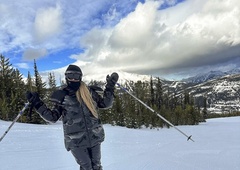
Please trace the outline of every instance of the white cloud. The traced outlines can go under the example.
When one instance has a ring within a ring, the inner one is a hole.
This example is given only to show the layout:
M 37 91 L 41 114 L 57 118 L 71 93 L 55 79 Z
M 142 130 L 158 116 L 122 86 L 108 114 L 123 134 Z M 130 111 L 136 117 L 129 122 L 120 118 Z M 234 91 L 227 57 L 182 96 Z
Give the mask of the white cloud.
M 135 11 L 131 13 L 127 16 L 127 18 L 122 19 L 119 24 L 117 24 L 113 31 L 113 32 L 109 40 L 109 44 L 114 48 L 125 48 L 123 47 L 132 48 L 138 48 L 146 45 L 146 41 L 144 40 L 148 40 L 152 35 L 152 33 L 154 26 L 154 21 L 156 17 L 157 11 L 155 10 L 159 7 L 159 3 L 155 2 L 150 2 L 143 4 L 139 3 Z
M 25 50 L 23 55 L 23 59 L 26 60 L 32 61 L 33 59 L 37 59 L 43 57 L 47 55 L 47 50 L 45 49 L 38 49 L 30 48 Z
M 155 1 L 148 1 L 143 4 L 139 3 L 134 12 L 130 13 L 127 17 L 122 19 L 114 28 L 106 30 L 95 28 L 82 38 L 81 43 L 84 47 L 87 47 L 86 52 L 81 56 L 87 56 L 91 58 L 95 58 L 94 62 L 103 67 L 118 68 L 127 71 L 142 73 L 157 74 L 165 74 L 177 72 L 186 72 L 186 70 L 207 67 L 210 65 L 218 65 L 229 60 L 234 59 L 240 52 L 240 1 L 236 0 L 230 0 L 226 1 L 216 0 L 211 1 L 205 0 L 195 0 L 193 1 L 187 1 L 171 8 L 163 10 L 158 10 L 160 3 Z
M 29 10 L 28 13 L 25 13 L 23 8 L 25 7 L 21 6 L 17 7 L 15 5 L 6 3 L 2 3 L 0 2 L 0 31 L 1 32 L 0 37 L 0 45 L 1 47 L 0 52 L 3 52 L 11 50 L 13 48 L 21 48 L 25 46 L 24 42 L 31 42 L 31 24 L 29 24 L 29 20 L 31 20 L 31 16 L 32 10 Z
M 0 2 L 0 11 L 1 15 L 0 20 L 0 40 L 1 52 L 17 51 L 17 53 L 21 53 L 23 51 L 27 48 L 37 48 L 56 49 L 63 45 L 62 44 L 57 37 L 61 31 L 62 24 L 61 7 L 55 2 L 50 2 L 46 0 L 39 1 L 36 3 L 26 0 L 22 0 L 21 3 L 9 1 Z
M 58 34 L 61 32 L 62 22 L 62 11 L 60 6 L 58 5 L 57 4 L 55 8 L 51 7 L 48 7 L 43 9 L 39 9 L 36 15 L 34 23 L 34 27 L 36 36 L 36 40 L 41 42 L 42 41 L 52 37 L 53 36 Z
M 4 4 L 0 4 L 0 13 L 6 13 L 8 10 L 6 5 Z

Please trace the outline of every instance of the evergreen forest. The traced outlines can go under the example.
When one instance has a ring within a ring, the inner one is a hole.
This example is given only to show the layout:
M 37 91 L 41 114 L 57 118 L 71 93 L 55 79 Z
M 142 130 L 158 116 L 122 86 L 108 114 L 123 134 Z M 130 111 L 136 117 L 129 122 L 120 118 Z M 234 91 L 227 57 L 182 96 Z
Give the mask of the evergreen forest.
M 29 71 L 26 80 L 19 70 L 13 67 L 8 58 L 0 54 L 0 120 L 12 121 L 24 106 L 26 102 L 26 96 L 25 98 L 26 91 L 34 91 L 38 92 L 41 98 L 50 109 L 53 104 L 49 102 L 49 97 L 52 93 L 52 92 L 58 88 L 56 84 L 54 73 L 48 73 L 48 82 L 43 82 L 38 70 L 36 61 L 34 59 L 34 72 L 32 76 Z M 169 95 L 166 89 L 163 89 L 160 78 L 152 78 L 148 81 L 127 82 L 121 85 L 125 88 L 129 90 L 131 93 L 173 124 L 176 125 L 196 125 L 205 120 L 206 116 L 206 108 L 202 111 L 194 105 L 194 100 L 192 96 L 186 93 L 180 96 Z M 158 117 L 156 113 L 154 113 L 148 109 L 142 104 L 123 90 L 116 86 L 115 93 L 115 97 L 113 105 L 110 109 L 100 110 L 99 112 L 102 123 L 120 126 L 124 126 L 130 128 L 140 128 L 144 127 L 151 128 L 157 128 L 168 127 L 168 125 Z M 27 123 L 42 124 L 46 123 L 36 112 L 33 108 L 29 107 L 20 118 L 19 122 Z M 88 85 L 97 85 L 104 88 L 105 82 L 91 81 Z

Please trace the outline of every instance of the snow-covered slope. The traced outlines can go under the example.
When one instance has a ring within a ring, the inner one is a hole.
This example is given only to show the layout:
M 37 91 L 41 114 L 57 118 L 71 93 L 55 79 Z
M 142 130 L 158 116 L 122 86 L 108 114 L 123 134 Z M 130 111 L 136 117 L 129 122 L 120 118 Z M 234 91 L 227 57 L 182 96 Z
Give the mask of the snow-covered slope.
M 191 134 L 195 142 L 187 141 L 185 137 L 173 128 L 156 130 L 158 129 L 129 129 L 122 127 L 113 127 L 109 125 L 104 125 L 106 135 L 106 139 L 102 146 L 102 163 L 104 170 L 240 170 L 240 135 L 239 131 L 240 127 L 240 117 L 232 117 L 228 118 L 208 119 L 206 122 L 196 126 L 181 126 L 177 127 L 189 135 Z M 79 168 L 70 152 L 67 152 L 64 148 L 62 126 L 60 122 L 53 125 L 36 125 L 16 123 L 11 130 L 5 137 L 0 144 L 0 170 L 6 170 L 79 170 Z M 0 134 L 3 134 L 11 122 L 0 121 Z
M 195 86 L 189 87 L 188 90 L 195 98 L 195 100 L 196 104 L 200 104 L 202 107 L 203 98 L 204 96 L 207 100 L 207 104 L 209 112 L 220 113 L 228 113 L 234 111 L 239 111 L 240 109 L 240 74 L 236 74 L 234 75 L 229 75 L 222 77 L 218 79 L 211 80 Z
M 203 107 L 205 98 L 207 99 L 207 105 L 209 113 L 230 113 L 234 111 L 240 111 L 240 74 L 234 74 L 238 72 L 239 71 L 235 69 L 235 72 L 233 69 L 230 75 L 230 73 L 227 75 L 205 81 L 201 83 L 195 83 L 183 81 L 173 81 L 175 82 L 167 81 L 163 81 L 164 86 L 168 88 L 165 89 L 167 89 L 169 94 L 173 94 L 177 96 L 182 95 L 186 92 L 188 92 L 194 97 L 195 103 L 198 106 Z M 197 81 L 198 80 L 196 79 L 200 77 L 196 77 L 195 81 Z M 222 74 L 218 74 L 219 76 Z M 202 78 L 201 81 L 203 80 Z

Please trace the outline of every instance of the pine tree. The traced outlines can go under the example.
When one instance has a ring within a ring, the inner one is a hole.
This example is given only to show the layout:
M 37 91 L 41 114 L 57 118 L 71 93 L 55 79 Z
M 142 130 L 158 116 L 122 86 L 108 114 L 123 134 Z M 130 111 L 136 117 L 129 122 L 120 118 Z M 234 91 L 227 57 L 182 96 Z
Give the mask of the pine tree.
M 203 110 L 203 118 L 204 120 L 207 119 L 208 115 L 207 114 L 207 98 L 205 97 L 202 99 L 204 100 L 203 105 L 204 105 Z
M 44 89 L 46 85 L 46 83 L 44 83 L 43 84 L 42 79 L 38 71 L 36 61 L 34 58 L 34 68 L 35 82 L 36 90 L 41 98 L 44 99 L 46 98 L 44 98 L 45 94 L 45 90 Z
M 0 114 L 2 119 L 7 120 L 11 119 L 12 115 L 11 109 L 9 106 L 9 105 L 11 102 L 11 97 L 12 83 L 12 79 L 11 79 L 13 71 L 12 64 L 10 64 L 10 62 L 8 58 L 6 58 L 2 55 L 0 55 Z
M 49 73 L 48 77 L 49 83 L 48 82 L 49 86 L 49 90 L 50 89 L 53 91 L 57 90 L 56 89 L 56 81 L 54 73 Z
M 162 109 L 164 103 L 163 102 L 163 92 L 162 85 L 161 81 L 159 77 L 156 78 L 157 80 L 155 84 L 155 89 L 153 94 L 150 95 L 154 95 L 155 100 L 154 101 L 154 105 L 152 106 L 154 110 L 161 113 L 161 109 Z M 163 127 L 163 123 L 161 119 L 154 114 L 152 114 L 152 124 L 157 127 Z
M 23 101 L 24 95 L 24 84 L 23 80 L 22 75 L 17 69 L 13 69 L 11 64 L 8 58 L 5 58 L 2 54 L 0 57 L 0 108 L 0 115 L 1 119 L 8 120 L 12 120 L 16 115 L 22 107 L 24 104 L 24 99 Z
M 37 66 L 35 59 L 34 60 L 34 69 L 35 81 L 35 85 L 36 91 L 39 95 L 40 98 L 45 102 L 47 100 L 46 95 L 46 90 L 44 88 L 46 85 L 46 83 L 44 83 L 43 84 L 42 79 L 38 71 Z M 43 122 L 43 121 L 39 115 L 35 110 L 31 110 L 33 111 L 31 115 L 32 121 L 31 119 L 31 123 L 39 124 Z
M 150 102 L 150 106 L 154 106 L 155 102 L 155 98 L 153 97 L 155 97 L 154 92 L 154 88 L 153 79 L 151 75 L 150 80 L 150 98 L 151 96 Z
M 187 106 L 185 105 L 190 104 L 190 97 L 189 93 L 185 91 L 184 94 L 184 105 Z
M 13 88 L 11 92 L 11 108 L 14 113 L 14 118 L 17 115 L 19 110 L 21 110 L 24 105 L 26 101 L 25 96 L 25 85 L 23 80 L 23 76 L 19 71 L 18 69 L 14 69 L 12 77 L 13 83 Z
M 29 71 L 28 70 L 28 75 L 26 85 L 27 90 L 29 91 L 33 91 L 34 85 L 34 84 L 33 80 Z
M 123 99 L 122 99 L 124 95 L 121 93 L 117 95 L 115 95 L 115 97 L 112 109 L 111 110 L 111 119 L 110 121 L 115 124 L 119 126 L 125 126 L 125 116 L 123 110 L 123 106 L 122 108 L 123 102 L 122 104 Z
M 53 92 L 57 89 L 55 76 L 54 73 L 49 73 L 48 76 L 48 87 L 46 97 L 47 95 L 46 99 L 46 103 L 50 108 L 53 107 L 54 104 L 49 100 Z

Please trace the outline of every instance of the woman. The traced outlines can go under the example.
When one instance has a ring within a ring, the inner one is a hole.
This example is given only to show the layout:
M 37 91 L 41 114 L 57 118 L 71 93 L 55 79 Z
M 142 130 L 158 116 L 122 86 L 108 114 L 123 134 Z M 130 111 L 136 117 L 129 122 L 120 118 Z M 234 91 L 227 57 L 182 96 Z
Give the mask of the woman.
M 85 83 L 82 80 L 82 71 L 78 66 L 74 65 L 69 65 L 65 73 L 67 85 L 60 90 L 55 91 L 52 95 L 50 101 L 55 103 L 54 109 L 49 109 L 42 101 L 39 96 L 36 92 L 27 92 L 26 96 L 29 102 L 32 104 L 43 119 L 50 122 L 55 122 L 62 118 L 63 125 L 65 146 L 67 151 L 71 151 L 77 162 L 80 166 L 80 170 L 102 170 L 101 161 L 101 144 L 104 140 L 104 130 L 100 120 L 97 113 L 97 108 L 107 108 L 111 106 L 113 101 L 113 97 L 114 87 L 118 80 L 118 74 L 114 72 L 111 76 L 107 76 L 107 83 L 102 97 L 95 91 L 102 89 L 98 87 L 87 87 Z

